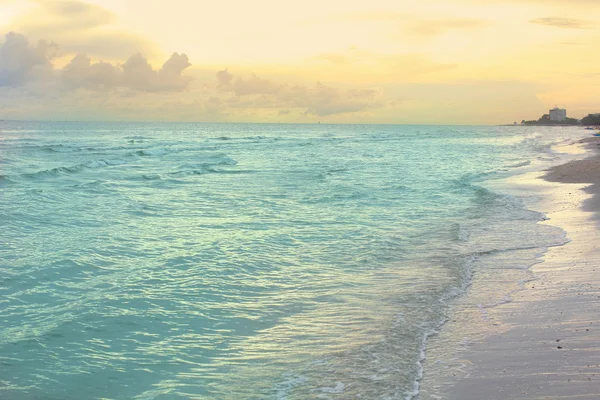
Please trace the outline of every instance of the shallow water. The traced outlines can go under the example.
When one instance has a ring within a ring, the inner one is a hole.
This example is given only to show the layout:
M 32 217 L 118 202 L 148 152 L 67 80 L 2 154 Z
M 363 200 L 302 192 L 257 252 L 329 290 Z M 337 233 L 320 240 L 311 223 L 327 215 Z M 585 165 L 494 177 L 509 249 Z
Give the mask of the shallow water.
M 333 398 L 409 398 L 417 392 L 426 337 L 444 322 L 449 300 L 465 291 L 475 266 L 532 265 L 548 246 L 564 243 L 564 231 L 538 223 L 544 215 L 524 208 L 519 198 L 487 190 L 484 182 L 561 161 L 561 155 L 550 152 L 550 145 L 583 136 L 576 128 L 313 125 L 0 122 L 0 398 L 22 399 Z M 503 289 L 490 292 L 490 304 L 503 298 Z

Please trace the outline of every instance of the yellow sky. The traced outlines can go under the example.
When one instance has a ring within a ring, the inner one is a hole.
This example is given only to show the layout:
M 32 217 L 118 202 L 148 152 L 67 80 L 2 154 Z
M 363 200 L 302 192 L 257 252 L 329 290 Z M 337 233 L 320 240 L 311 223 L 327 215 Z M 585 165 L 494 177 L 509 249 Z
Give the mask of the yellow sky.
M 0 0 L 0 33 L 16 32 L 25 36 L 34 47 L 39 39 L 58 44 L 58 51 L 50 61 L 53 71 L 41 73 L 41 64 L 27 65 L 25 73 L 5 72 L 5 86 L 0 64 L 0 90 L 9 91 L 15 100 L 0 104 L 9 114 L 24 117 L 59 112 L 58 107 L 76 104 L 80 114 L 92 118 L 138 119 L 155 118 L 159 109 L 161 119 L 291 122 L 480 123 L 504 123 L 536 118 L 556 104 L 568 109 L 570 116 L 581 118 L 591 112 L 600 112 L 600 55 L 597 50 L 600 34 L 595 22 L 600 19 L 600 2 L 596 0 L 446 0 L 396 1 L 306 0 L 301 2 L 267 0 L 214 2 L 210 1 L 172 0 L 165 2 L 137 0 L 46 1 Z M 136 78 L 145 67 L 124 72 L 120 68 L 135 53 L 142 53 L 154 68 L 143 83 Z M 173 52 L 187 54 L 191 67 L 179 59 L 180 68 L 158 71 Z M 85 54 L 91 59 L 79 69 L 66 68 L 76 54 Z M 98 74 L 97 61 L 110 62 L 116 69 Z M 40 90 L 36 108 L 28 111 L 24 104 L 34 95 Z M 226 70 L 230 77 L 216 78 L 217 71 Z M 51 86 L 61 94 L 47 96 Z M 8 65 L 8 55 L 0 56 L 0 61 Z

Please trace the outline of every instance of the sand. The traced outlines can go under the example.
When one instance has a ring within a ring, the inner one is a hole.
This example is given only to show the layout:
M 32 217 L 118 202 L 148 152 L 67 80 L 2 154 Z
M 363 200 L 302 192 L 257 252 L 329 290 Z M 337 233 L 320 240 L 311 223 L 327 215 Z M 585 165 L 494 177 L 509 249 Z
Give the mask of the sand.
M 568 163 L 543 172 L 522 177 L 514 183 L 525 193 L 534 190 L 546 199 L 542 210 L 550 219 L 544 223 L 562 227 L 571 241 L 565 245 L 551 248 L 542 258 L 543 262 L 524 271 L 521 288 L 510 295 L 505 303 L 482 311 L 469 294 L 455 303 L 449 321 L 438 335 L 430 338 L 419 399 L 493 400 L 508 399 L 600 399 L 600 238 L 598 222 L 600 211 L 600 155 L 596 154 L 589 158 Z M 600 137 L 582 140 L 581 145 L 595 149 L 600 148 Z M 486 285 L 475 277 L 470 292 L 475 293 Z
M 600 154 L 596 154 L 588 159 L 575 161 L 555 167 L 549 170 L 544 179 L 554 182 L 571 183 L 591 183 L 592 185 L 585 188 L 585 192 L 594 195 L 582 204 L 583 211 L 596 212 L 596 219 L 600 218 Z M 587 148 L 597 153 L 600 153 L 600 137 L 591 137 L 579 141 Z
M 557 166 L 549 169 L 547 174 L 543 178 L 549 181 L 567 183 L 591 183 L 595 185 L 600 184 L 600 154 L 596 154 L 586 159 L 573 161 L 566 164 Z M 578 142 L 582 144 L 593 151 L 600 148 L 600 137 L 589 137 Z

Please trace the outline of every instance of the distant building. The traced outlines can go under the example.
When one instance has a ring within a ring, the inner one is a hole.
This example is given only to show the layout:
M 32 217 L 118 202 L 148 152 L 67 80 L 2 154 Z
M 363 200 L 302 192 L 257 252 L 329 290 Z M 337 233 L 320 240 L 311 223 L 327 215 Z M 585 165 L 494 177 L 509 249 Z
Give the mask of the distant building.
M 562 121 L 566 119 L 567 117 L 567 113 L 566 109 L 561 109 L 557 107 L 554 108 L 549 110 L 549 119 L 552 121 Z

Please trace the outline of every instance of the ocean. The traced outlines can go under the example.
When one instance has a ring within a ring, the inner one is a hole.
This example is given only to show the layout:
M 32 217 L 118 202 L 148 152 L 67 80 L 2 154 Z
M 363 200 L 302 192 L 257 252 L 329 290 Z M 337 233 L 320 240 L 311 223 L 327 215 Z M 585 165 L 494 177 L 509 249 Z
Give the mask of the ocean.
M 418 392 L 428 338 L 443 327 L 453 300 L 467 292 L 473 275 L 489 268 L 527 268 L 540 260 L 546 249 L 567 242 L 563 229 L 540 223 L 546 216 L 526 208 L 522 199 L 490 188 L 488 183 L 563 162 L 569 156 L 555 152 L 551 145 L 570 142 L 585 135 L 579 128 L 541 127 L 154 123 L 60 122 L 4 122 L 0 122 L 0 398 L 10 400 L 57 399 L 412 399 Z M 501 302 L 509 289 L 490 281 L 489 304 Z

